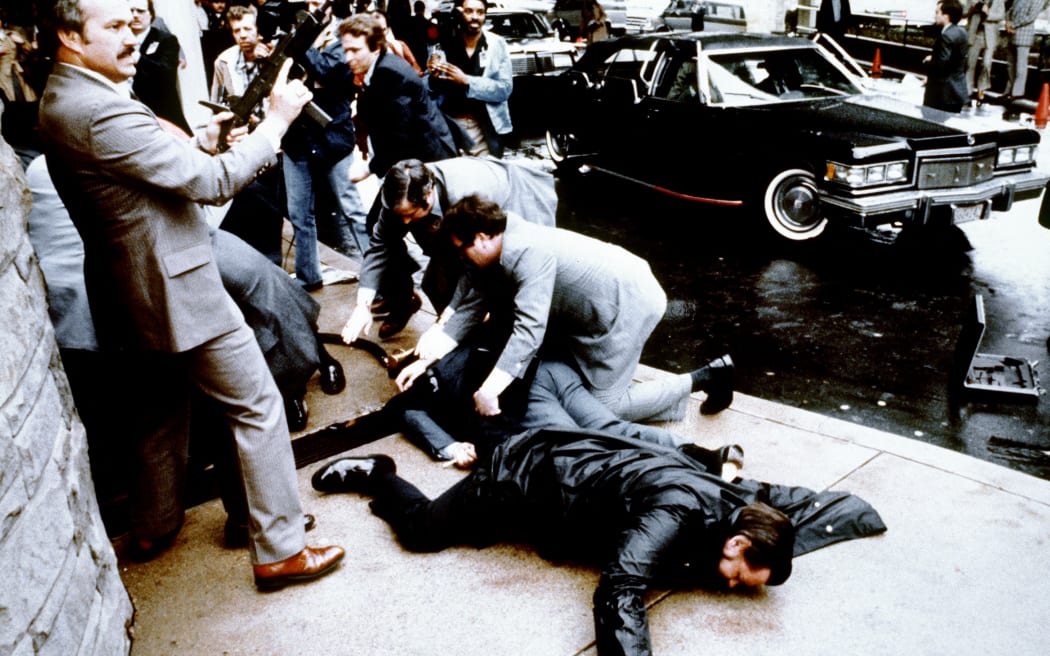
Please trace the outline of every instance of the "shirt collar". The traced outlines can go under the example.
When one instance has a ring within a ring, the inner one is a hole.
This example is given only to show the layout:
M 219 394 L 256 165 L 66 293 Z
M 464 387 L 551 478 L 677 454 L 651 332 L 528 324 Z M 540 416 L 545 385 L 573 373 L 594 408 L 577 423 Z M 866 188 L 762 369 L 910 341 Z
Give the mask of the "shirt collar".
M 90 69 L 78 65 L 67 63 L 61 65 L 69 66 L 78 70 L 89 77 L 101 82 L 119 94 L 130 99 L 131 97 L 131 78 L 120 83 L 116 83 L 102 75 Z

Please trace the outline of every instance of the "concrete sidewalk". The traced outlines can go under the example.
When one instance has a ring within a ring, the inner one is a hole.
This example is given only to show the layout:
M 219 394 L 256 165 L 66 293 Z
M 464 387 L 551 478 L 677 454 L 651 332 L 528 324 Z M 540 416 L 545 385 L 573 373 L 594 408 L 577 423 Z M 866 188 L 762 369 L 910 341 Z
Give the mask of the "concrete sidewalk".
M 1046 654 L 1050 633 L 1050 482 L 913 440 L 739 394 L 730 409 L 712 418 L 698 415 L 699 393 L 686 420 L 669 427 L 706 447 L 738 442 L 747 452 L 743 476 L 766 481 L 851 491 L 874 505 L 890 529 L 882 536 L 837 544 L 798 558 L 788 583 L 752 594 L 716 594 L 699 591 L 653 592 L 648 599 L 654 652 L 659 655 L 722 653 L 816 655 Z M 342 544 L 348 553 L 338 571 L 318 581 L 265 595 L 255 591 L 247 551 L 222 548 L 224 513 L 218 500 L 193 507 L 173 548 L 151 563 L 137 564 L 120 558 L 121 574 L 135 605 L 132 652 L 137 656 L 180 654 L 463 656 L 564 656 L 594 653 L 591 597 L 599 576 L 596 569 L 550 565 L 525 546 L 503 545 L 483 550 L 456 548 L 437 554 L 412 554 L 401 549 L 385 523 L 369 513 L 366 499 L 355 495 L 318 495 L 309 483 L 316 464 L 298 470 L 304 508 L 318 517 L 318 527 L 307 536 L 311 544 Z M 374 359 L 359 350 L 336 346 L 330 349 L 344 364 L 348 385 L 342 394 L 326 398 L 314 378 L 309 387 L 310 431 L 378 408 L 396 389 Z M 396 434 L 353 450 L 361 454 L 380 452 L 393 455 L 401 473 L 428 494 L 436 495 L 465 474 L 437 464 Z M 322 304 L 321 330 L 336 333 L 349 314 L 357 285 L 329 285 L 315 294 Z M 421 311 L 399 338 L 383 344 L 390 351 L 411 346 L 434 317 Z M 357 269 L 354 263 L 325 248 L 321 259 L 340 268 Z M 668 374 L 642 367 L 639 378 Z

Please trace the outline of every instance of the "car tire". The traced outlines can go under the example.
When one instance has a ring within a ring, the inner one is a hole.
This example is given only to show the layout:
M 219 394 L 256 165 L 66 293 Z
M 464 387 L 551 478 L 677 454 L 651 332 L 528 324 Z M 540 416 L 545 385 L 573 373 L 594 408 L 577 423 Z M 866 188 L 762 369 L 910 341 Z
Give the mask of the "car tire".
M 554 163 L 559 166 L 573 154 L 576 137 L 572 132 L 553 130 L 547 130 L 545 136 L 545 140 L 549 156 Z
M 762 193 L 762 207 L 764 218 L 776 237 L 796 242 L 812 240 L 819 237 L 824 233 L 828 223 L 827 218 L 822 215 L 815 177 L 810 171 L 796 168 L 781 171 L 772 177 Z

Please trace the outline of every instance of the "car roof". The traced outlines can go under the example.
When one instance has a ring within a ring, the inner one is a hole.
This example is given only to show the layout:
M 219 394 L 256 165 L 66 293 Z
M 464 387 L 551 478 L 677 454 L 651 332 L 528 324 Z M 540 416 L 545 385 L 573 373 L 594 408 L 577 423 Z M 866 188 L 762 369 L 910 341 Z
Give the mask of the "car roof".
M 675 40 L 700 42 L 704 50 L 751 48 L 760 47 L 795 47 L 812 45 L 812 41 L 806 38 L 772 34 L 747 32 L 743 33 L 735 32 L 692 32 L 690 33 L 677 33 L 663 36 L 669 39 Z

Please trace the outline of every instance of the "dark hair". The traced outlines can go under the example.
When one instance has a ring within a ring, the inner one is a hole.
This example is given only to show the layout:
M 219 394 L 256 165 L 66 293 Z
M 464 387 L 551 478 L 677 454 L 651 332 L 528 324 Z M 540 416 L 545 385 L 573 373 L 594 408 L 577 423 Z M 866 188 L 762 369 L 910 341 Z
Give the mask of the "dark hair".
M 466 244 L 474 242 L 478 234 L 483 233 L 492 236 L 501 234 L 506 230 L 507 216 L 497 203 L 482 198 L 475 194 L 464 197 L 456 203 L 445 213 L 442 226 L 446 233 Z
M 378 52 L 386 40 L 385 31 L 373 15 L 369 13 L 357 13 L 342 21 L 339 26 L 338 32 L 340 37 L 348 35 L 355 37 L 364 37 L 366 45 L 371 52 Z
M 406 201 L 416 207 L 421 208 L 426 205 L 426 196 L 433 187 L 434 181 L 433 173 L 419 159 L 407 159 L 396 163 L 389 170 L 383 180 L 381 199 L 382 206 L 387 209 L 395 209 Z
M 963 9 L 960 0 L 941 0 L 939 3 L 941 8 L 941 12 L 948 17 L 949 21 L 953 24 L 957 24 L 961 19 L 963 13 Z
M 761 502 L 756 502 L 743 507 L 738 513 L 730 529 L 729 536 L 742 535 L 748 538 L 751 544 L 743 554 L 746 561 L 754 568 L 770 568 L 771 572 L 767 585 L 779 585 L 788 579 L 792 569 L 792 560 L 795 537 L 795 531 L 790 519 L 784 513 Z
M 84 26 L 84 16 L 79 0 L 56 0 L 52 6 L 50 11 L 46 14 L 44 22 L 51 34 L 56 35 L 61 31 L 82 33 Z
M 227 8 L 227 22 L 231 24 L 235 21 L 242 20 L 245 16 L 250 15 L 256 18 L 256 22 L 258 19 L 258 11 L 254 5 L 234 5 Z

